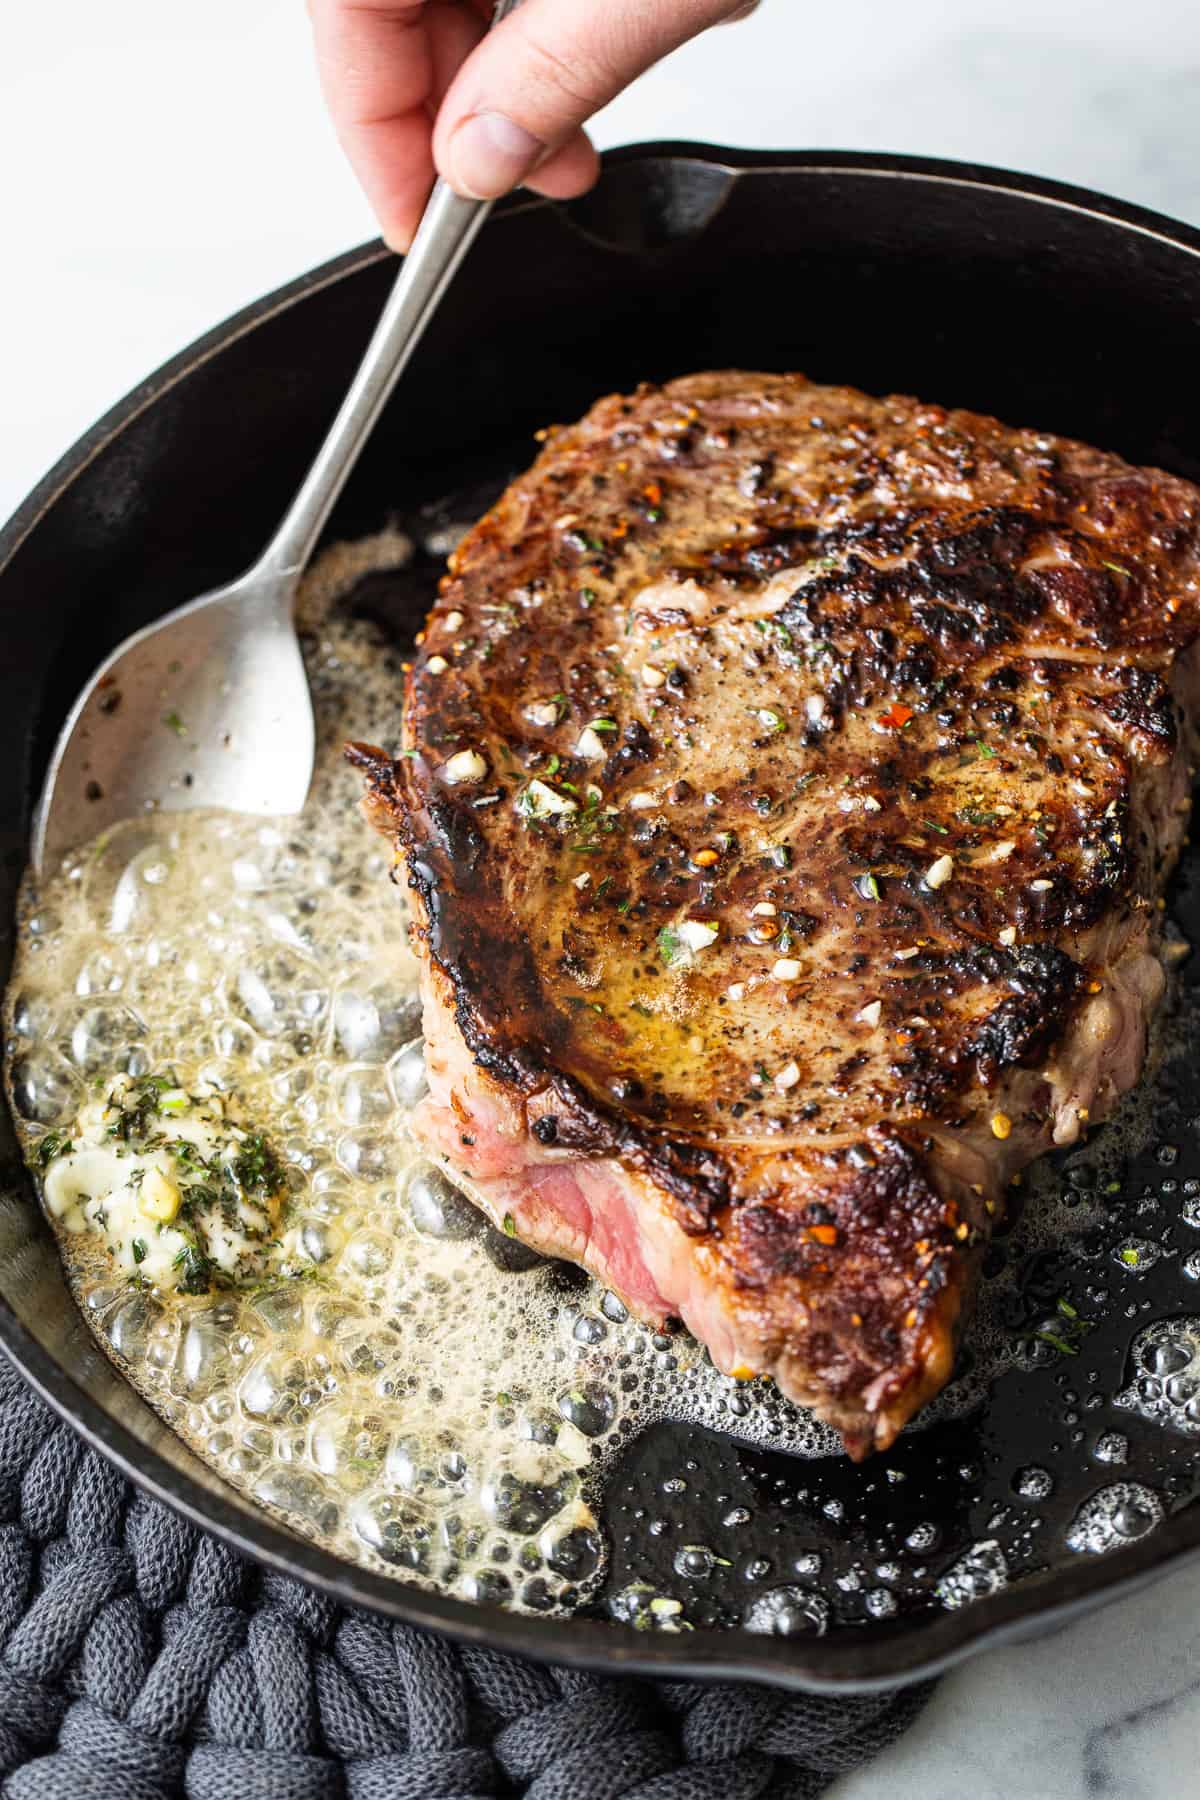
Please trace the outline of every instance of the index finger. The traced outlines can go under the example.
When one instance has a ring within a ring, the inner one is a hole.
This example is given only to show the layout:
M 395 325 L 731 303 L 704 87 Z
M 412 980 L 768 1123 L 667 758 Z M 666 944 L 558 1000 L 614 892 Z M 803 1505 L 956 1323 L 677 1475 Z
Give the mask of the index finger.
M 433 114 L 458 68 L 481 37 L 489 7 L 482 0 L 309 0 L 319 77 L 338 138 L 392 249 L 407 250 L 434 178 L 431 138 Z

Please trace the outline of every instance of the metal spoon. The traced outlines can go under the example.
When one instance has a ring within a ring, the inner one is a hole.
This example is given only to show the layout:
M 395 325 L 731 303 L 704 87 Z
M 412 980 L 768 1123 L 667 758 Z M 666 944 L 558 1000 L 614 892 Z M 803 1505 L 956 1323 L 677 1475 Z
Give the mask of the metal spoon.
M 314 727 L 308 684 L 292 618 L 297 584 L 318 537 L 392 390 L 489 209 L 489 204 L 461 198 L 439 179 L 347 396 L 285 518 L 259 560 L 237 580 L 185 604 L 125 640 L 98 668 L 69 713 L 50 762 L 33 827 L 32 861 L 36 876 L 55 867 L 67 852 L 121 819 L 148 811 L 211 807 L 274 815 L 299 812 L 310 787 L 314 754 Z M 493 24 L 512 10 L 519 0 L 499 0 Z

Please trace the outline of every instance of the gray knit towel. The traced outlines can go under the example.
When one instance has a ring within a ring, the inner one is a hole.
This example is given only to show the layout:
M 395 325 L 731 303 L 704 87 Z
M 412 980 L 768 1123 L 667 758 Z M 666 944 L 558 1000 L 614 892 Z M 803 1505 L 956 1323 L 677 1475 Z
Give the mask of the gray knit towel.
M 35 1397 L 0 1356 L 0 1775 L 7 1800 L 435 1800 L 518 1795 L 543 1800 L 805 1800 L 891 1743 L 917 1715 L 930 1689 L 828 1700 L 759 1688 L 609 1679 L 470 1649 L 329 1601 L 295 1580 L 264 1572 L 138 1492 Z

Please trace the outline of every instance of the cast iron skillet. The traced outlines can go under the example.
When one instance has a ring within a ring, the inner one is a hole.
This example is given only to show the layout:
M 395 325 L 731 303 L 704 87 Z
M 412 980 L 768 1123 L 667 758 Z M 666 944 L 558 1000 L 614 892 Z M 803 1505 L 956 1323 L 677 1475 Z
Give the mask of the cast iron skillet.
M 567 209 L 516 197 L 490 221 L 350 485 L 329 535 L 354 536 L 479 478 L 493 487 L 528 459 L 536 426 L 576 416 L 600 392 L 721 364 L 782 369 L 981 408 L 1200 478 L 1200 233 L 1083 191 L 973 167 L 863 154 L 758 154 L 665 143 L 610 154 L 597 192 Z M 145 1489 L 249 1554 L 346 1600 L 469 1640 L 558 1661 L 663 1673 L 748 1676 L 806 1689 L 863 1689 L 927 1675 L 990 1643 L 1040 1631 L 1159 1575 L 1200 1548 L 1191 1443 L 1170 1444 L 1126 1415 L 1072 1413 L 1068 1381 L 1110 1396 L 1121 1383 L 1133 1328 L 1116 1300 L 1068 1371 L 1010 1372 L 996 1380 L 974 1417 L 906 1436 L 895 1455 L 855 1472 L 841 1457 L 812 1465 L 739 1449 L 731 1438 L 664 1426 L 633 1447 L 608 1487 L 616 1579 L 648 1577 L 682 1534 L 722 1549 L 730 1500 L 754 1498 L 757 1537 L 732 1549 L 730 1580 L 751 1580 L 755 1561 L 783 1570 L 794 1545 L 821 1543 L 830 1562 L 904 1555 L 900 1535 L 916 1517 L 938 1525 L 942 1565 L 1012 1506 L 1011 1469 L 1032 1462 L 1053 1471 L 1061 1522 L 1100 1476 L 1078 1439 L 1109 1425 L 1130 1435 L 1130 1466 L 1167 1496 L 1169 1516 L 1156 1533 L 1107 1558 L 1043 1554 L 1015 1585 L 954 1613 L 931 1604 L 835 1627 L 824 1638 L 768 1638 L 725 1627 L 720 1597 L 697 1608 L 698 1630 L 686 1637 L 639 1633 L 599 1618 L 526 1618 L 441 1597 L 336 1560 L 222 1485 L 161 1423 L 97 1350 L 71 1302 L 4 1114 L 0 1121 L 0 1341 L 17 1366 L 64 1417 Z M 24 863 L 29 812 L 51 738 L 79 684 L 108 646 L 170 604 L 232 576 L 252 559 L 288 499 L 352 369 L 394 270 L 375 244 L 343 256 L 245 310 L 151 376 L 82 439 L 34 491 L 0 537 L 0 790 L 3 794 L 0 977 L 8 977 L 14 892 Z M 1178 1257 L 1187 1234 L 1167 1217 L 1161 1232 L 1170 1252 L 1137 1290 L 1138 1322 L 1185 1309 Z M 1182 1122 L 1200 1111 L 1200 1077 L 1184 1070 L 1164 1094 L 1163 1130 L 1185 1140 L 1172 1176 L 1200 1175 L 1200 1153 Z M 1069 1269 L 1040 1266 L 1028 1276 L 1031 1309 L 1072 1279 Z M 664 1503 L 660 1475 L 692 1462 L 690 1498 Z M 1174 904 L 1200 930 L 1200 889 L 1185 868 Z M 393 615 L 415 598 L 378 590 L 364 602 Z M 656 1549 L 643 1525 L 655 1505 L 669 1528 Z

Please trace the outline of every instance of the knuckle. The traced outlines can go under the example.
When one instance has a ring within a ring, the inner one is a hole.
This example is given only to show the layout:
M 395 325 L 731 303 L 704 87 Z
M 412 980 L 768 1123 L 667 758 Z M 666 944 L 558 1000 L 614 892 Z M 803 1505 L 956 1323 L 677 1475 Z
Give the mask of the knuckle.
M 551 102 L 566 100 L 572 114 L 583 117 L 605 104 L 620 81 L 595 55 L 573 53 L 569 58 L 544 40 L 536 31 L 523 27 L 521 31 L 524 77 L 537 95 Z M 520 24 L 520 10 L 514 16 L 514 22 Z

